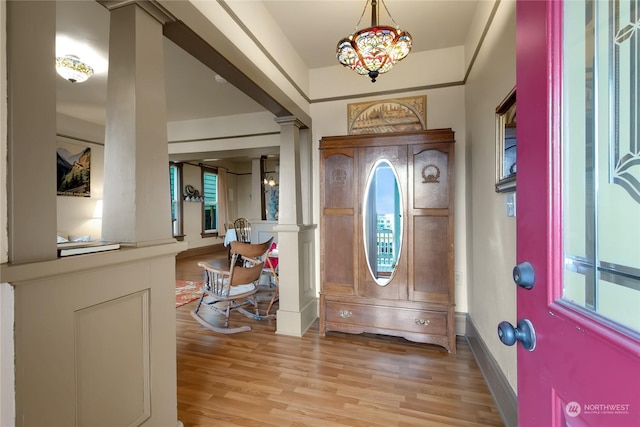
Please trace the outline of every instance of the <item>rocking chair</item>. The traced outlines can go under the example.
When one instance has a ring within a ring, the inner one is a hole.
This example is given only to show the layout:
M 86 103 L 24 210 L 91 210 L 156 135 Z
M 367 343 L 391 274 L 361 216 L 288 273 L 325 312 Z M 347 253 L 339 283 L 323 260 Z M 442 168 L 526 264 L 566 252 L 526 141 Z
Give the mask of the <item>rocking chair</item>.
M 236 241 L 231 242 L 232 261 L 228 270 L 215 267 L 203 262 L 197 264 L 205 270 L 205 281 L 202 288 L 202 294 L 192 315 L 200 324 L 209 329 L 216 332 L 227 334 L 249 331 L 251 327 L 246 325 L 229 329 L 229 316 L 231 310 L 237 310 L 248 317 L 257 320 L 261 319 L 258 309 L 258 302 L 256 296 L 258 289 L 258 283 L 264 267 L 264 259 L 271 246 L 273 238 L 265 242 L 257 244 L 244 243 Z M 224 326 L 216 326 L 201 315 L 200 311 L 203 307 L 224 316 Z M 253 305 L 253 313 L 243 307 L 249 304 Z M 235 263 L 240 256 L 243 260 L 241 264 Z

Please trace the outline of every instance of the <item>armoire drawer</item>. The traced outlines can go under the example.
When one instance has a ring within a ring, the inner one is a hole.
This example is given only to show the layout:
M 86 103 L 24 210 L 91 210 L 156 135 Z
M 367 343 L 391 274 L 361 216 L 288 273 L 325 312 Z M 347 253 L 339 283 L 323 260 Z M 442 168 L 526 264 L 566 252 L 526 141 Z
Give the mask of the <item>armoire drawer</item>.
M 325 301 L 325 318 L 327 323 L 339 323 L 347 325 L 358 325 L 380 329 L 395 330 L 434 335 L 447 335 L 447 313 L 403 308 L 354 304 L 331 301 Z

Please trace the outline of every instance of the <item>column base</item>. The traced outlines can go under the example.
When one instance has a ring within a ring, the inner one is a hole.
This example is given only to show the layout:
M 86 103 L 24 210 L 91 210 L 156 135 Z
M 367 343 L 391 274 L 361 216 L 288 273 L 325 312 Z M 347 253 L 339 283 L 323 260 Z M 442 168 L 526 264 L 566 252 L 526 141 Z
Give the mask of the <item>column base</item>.
M 277 325 L 276 334 L 291 336 L 302 337 L 316 320 L 318 316 L 318 304 L 317 299 L 312 299 L 306 306 L 302 307 L 299 312 L 295 312 L 282 310 L 277 310 Z

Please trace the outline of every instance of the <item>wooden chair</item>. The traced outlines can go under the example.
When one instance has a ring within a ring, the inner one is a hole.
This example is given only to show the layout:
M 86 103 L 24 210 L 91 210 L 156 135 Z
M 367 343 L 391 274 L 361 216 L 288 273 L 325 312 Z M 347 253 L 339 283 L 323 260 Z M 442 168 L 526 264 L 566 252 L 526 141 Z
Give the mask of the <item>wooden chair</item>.
M 234 221 L 234 228 L 236 233 L 236 237 L 237 241 L 246 243 L 250 243 L 251 239 L 251 226 L 249 222 L 246 218 L 239 218 Z
M 279 259 L 278 246 L 274 242 L 271 246 L 264 259 L 264 271 L 269 277 L 269 290 L 272 290 L 272 294 L 266 311 L 264 316 L 270 316 L 270 311 L 275 301 L 279 300 L 279 280 L 278 271 Z M 272 278 L 274 282 L 270 282 Z
M 253 244 L 235 241 L 231 243 L 232 261 L 228 270 L 218 268 L 203 262 L 197 264 L 205 270 L 205 281 L 202 288 L 202 294 L 196 307 L 192 312 L 192 316 L 203 326 L 216 332 L 227 334 L 247 331 L 252 328 L 247 325 L 229 329 L 229 317 L 231 310 L 237 310 L 246 316 L 257 320 L 261 319 L 258 309 L 258 302 L 256 296 L 258 285 L 264 266 L 264 259 L 271 246 L 273 238 L 263 243 Z M 225 317 L 223 327 L 217 326 L 201 316 L 200 311 L 204 307 Z M 248 304 L 253 305 L 253 313 L 243 307 Z M 240 256 L 243 260 L 242 264 L 235 263 Z
M 275 302 L 279 300 L 279 285 L 278 266 L 279 262 L 278 247 L 274 241 L 269 249 L 263 258 L 264 263 L 262 273 L 263 277 L 260 281 L 256 298 L 259 303 L 268 303 L 266 310 L 262 313 L 260 313 L 260 319 L 256 319 L 258 320 L 275 319 L 277 317 L 275 313 L 270 313 L 271 310 Z M 267 283 L 264 283 L 263 278 L 269 279 Z
M 224 223 L 225 233 L 225 239 L 224 246 L 228 248 L 228 258 L 229 264 L 231 261 L 231 248 L 229 240 L 231 240 L 230 237 L 233 237 L 233 240 L 235 240 L 235 232 L 234 223 L 232 222 L 227 222 L 229 223 Z M 232 230 L 232 236 L 228 235 L 230 230 Z
M 246 243 L 250 243 L 251 239 L 251 226 L 249 222 L 246 218 L 239 218 L 234 221 L 233 226 L 235 233 L 236 240 L 240 242 Z M 235 261 L 240 264 L 242 263 L 242 256 Z

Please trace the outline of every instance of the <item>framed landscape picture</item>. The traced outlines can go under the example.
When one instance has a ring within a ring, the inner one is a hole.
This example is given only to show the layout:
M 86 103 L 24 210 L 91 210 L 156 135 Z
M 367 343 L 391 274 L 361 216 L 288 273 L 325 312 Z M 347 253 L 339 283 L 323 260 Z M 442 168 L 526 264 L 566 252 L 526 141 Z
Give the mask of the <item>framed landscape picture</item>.
M 426 95 L 422 96 L 418 96 L 366 102 L 350 104 L 347 105 L 348 134 L 352 135 L 357 134 L 369 134 L 416 131 L 427 129 L 426 118 Z
M 516 90 L 514 87 L 496 109 L 496 192 L 502 192 L 515 191 L 516 187 L 517 160 L 516 156 L 517 152 L 516 126 L 517 122 L 516 111 Z
M 91 148 L 58 140 L 57 153 L 57 195 L 62 196 L 71 196 L 90 197 Z

